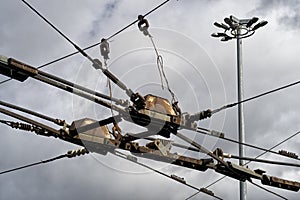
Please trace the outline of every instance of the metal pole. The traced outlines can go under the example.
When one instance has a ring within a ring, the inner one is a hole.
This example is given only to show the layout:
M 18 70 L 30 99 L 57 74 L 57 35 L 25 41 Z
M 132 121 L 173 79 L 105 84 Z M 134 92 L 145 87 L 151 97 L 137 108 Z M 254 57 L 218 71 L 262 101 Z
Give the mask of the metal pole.
M 226 24 L 216 22 L 213 24 L 219 28 L 223 29 L 224 32 L 214 33 L 210 35 L 217 38 L 222 37 L 221 41 L 227 42 L 232 39 L 237 39 L 237 87 L 238 91 L 237 94 L 238 98 L 238 102 L 242 102 L 243 98 L 243 73 L 242 50 L 242 39 L 252 36 L 258 28 L 265 26 L 269 22 L 265 21 L 262 21 L 254 25 L 258 20 L 257 16 L 250 19 L 239 19 L 231 15 L 229 18 L 227 17 L 223 19 Z M 243 144 L 245 144 L 245 135 L 243 107 L 243 103 L 238 103 L 238 129 L 239 143 L 240 141 L 239 148 L 239 156 L 244 158 L 245 150 Z M 247 187 L 245 182 L 240 182 L 240 200 L 246 200 Z M 244 160 L 239 160 L 239 165 L 244 165 Z
M 242 101 L 243 99 L 243 72 L 242 53 L 242 40 L 240 37 L 240 30 L 238 27 L 237 46 L 237 71 L 238 91 L 238 102 Z M 244 143 L 245 143 L 244 121 L 243 104 L 239 104 L 238 107 L 238 128 L 239 142 Z M 245 182 L 240 181 L 240 200 L 246 200 L 247 187 Z M 240 157 L 244 157 L 244 146 L 240 144 L 239 145 L 239 155 Z M 239 165 L 244 165 L 244 161 L 243 160 L 239 160 Z

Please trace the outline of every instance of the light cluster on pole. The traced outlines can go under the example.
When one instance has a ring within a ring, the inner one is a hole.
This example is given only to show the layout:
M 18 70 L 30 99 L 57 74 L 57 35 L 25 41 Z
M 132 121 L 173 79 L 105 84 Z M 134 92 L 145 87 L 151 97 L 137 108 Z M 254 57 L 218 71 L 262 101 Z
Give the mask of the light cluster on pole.
M 268 22 L 263 20 L 263 21 L 258 22 L 259 18 L 258 17 L 254 17 L 250 19 L 238 19 L 235 17 L 231 15 L 228 19 L 228 17 L 224 18 L 225 23 L 221 23 L 215 22 L 214 24 L 215 26 L 224 30 L 223 32 L 219 32 L 211 34 L 212 38 L 213 37 L 221 38 L 221 41 L 228 41 L 235 38 L 239 37 L 240 39 L 249 37 L 253 35 L 257 29 L 258 29 L 266 25 Z

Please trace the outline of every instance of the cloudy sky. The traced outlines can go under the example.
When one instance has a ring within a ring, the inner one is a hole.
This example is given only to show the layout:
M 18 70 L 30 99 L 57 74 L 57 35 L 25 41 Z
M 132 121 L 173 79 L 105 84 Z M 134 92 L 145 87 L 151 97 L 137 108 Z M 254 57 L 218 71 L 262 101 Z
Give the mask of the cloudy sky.
M 236 41 L 223 43 L 209 35 L 219 30 L 212 25 L 216 21 L 222 22 L 225 17 L 233 15 L 239 18 L 251 18 L 255 16 L 270 23 L 258 30 L 255 35 L 243 41 L 244 75 L 244 96 L 249 97 L 274 88 L 299 80 L 300 22 L 300 2 L 296 0 L 252 0 L 248 1 L 220 0 L 173 0 L 147 17 L 150 24 L 150 32 L 164 60 L 165 69 L 171 88 L 175 92 L 182 111 L 192 113 L 210 108 L 216 108 L 236 101 Z M 0 176 L 0 199 L 156 199 L 184 199 L 193 194 L 193 190 L 141 167 L 119 159 L 111 155 L 106 156 L 91 154 L 68 160 L 67 159 Z M 30 0 L 31 4 L 81 47 L 92 45 L 109 36 L 136 19 L 139 14 L 144 14 L 162 2 L 161 0 L 95 1 L 64 0 L 42 1 Z M 37 67 L 74 51 L 73 47 L 25 6 L 20 0 L 0 0 L 0 54 L 17 59 Z M 299 107 L 299 85 L 244 104 L 245 118 L 246 142 L 262 147 L 268 148 L 300 130 Z M 145 37 L 135 25 L 110 40 L 111 51 L 109 63 L 110 68 L 128 87 L 145 95 L 150 93 L 170 99 L 168 92 L 161 89 L 155 54 L 149 38 Z M 109 116 L 110 111 L 95 104 L 32 79 L 23 82 L 11 81 L 0 85 L 0 96 L 2 100 L 57 118 L 65 119 L 70 123 L 77 119 L 87 117 L 99 120 Z M 38 136 L 1 125 L 0 156 L 0 171 L 59 155 L 78 147 L 55 139 Z M 80 54 L 48 66 L 42 70 L 107 94 L 106 79 L 100 72 L 95 70 Z M 141 159 L 140 160 L 167 173 L 185 177 L 187 182 L 200 188 L 208 185 L 222 176 L 212 171 L 200 172 Z M 227 137 L 237 139 L 237 109 L 233 108 L 215 115 L 211 119 L 198 122 L 200 126 L 223 131 Z M 300 170 L 296 168 L 251 163 L 248 167 L 264 169 L 271 175 L 300 182 Z M 217 146 L 232 154 L 237 154 L 238 150 L 237 145 L 192 133 L 188 131 L 182 132 L 213 151 Z M 209 188 L 217 195 L 225 199 L 238 199 L 238 181 L 227 178 Z M 276 197 L 248 183 L 248 199 L 275 199 Z M 274 150 L 284 149 L 298 153 L 300 140 L 299 135 Z M 289 199 L 300 199 L 298 193 L 267 187 Z M 140 129 L 122 121 L 123 132 L 134 132 Z M 113 86 L 113 95 L 118 98 L 127 98 L 123 91 Z M 296 161 L 272 155 L 266 155 L 262 158 L 292 162 Z M 254 157 L 262 152 L 246 147 L 246 155 Z M 91 56 L 101 59 L 98 47 L 87 51 Z M 199 194 L 193 199 L 211 199 L 206 194 Z M 0 113 L 0 119 L 12 119 Z M 5 76 L 0 76 L 0 81 L 5 80 Z M 192 154 L 198 157 L 205 156 Z

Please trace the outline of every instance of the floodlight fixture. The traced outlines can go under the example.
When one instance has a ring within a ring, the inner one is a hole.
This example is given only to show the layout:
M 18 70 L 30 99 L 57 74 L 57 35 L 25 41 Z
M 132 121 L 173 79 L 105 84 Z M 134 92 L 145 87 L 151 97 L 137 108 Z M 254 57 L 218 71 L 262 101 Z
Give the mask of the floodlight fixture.
M 214 33 L 210 35 L 213 37 L 230 37 L 225 33 Z
M 222 23 L 215 22 L 214 25 L 218 27 L 219 28 L 226 29 L 224 30 L 228 30 L 231 28 L 226 25 Z
M 253 27 L 252 31 L 254 31 L 264 26 L 269 22 L 266 21 L 262 21 L 260 22 Z
M 214 37 L 219 37 L 218 33 L 212 33 L 211 36 Z
M 229 17 L 232 22 L 239 23 L 240 21 L 238 18 L 232 15 Z
M 250 19 L 246 25 L 247 28 L 251 27 L 251 26 L 257 22 L 259 18 L 257 17 L 252 17 L 254 18 Z
M 218 33 L 219 37 L 230 37 L 225 33 Z
M 226 36 L 222 38 L 221 41 L 225 42 L 230 40 L 233 39 L 233 38 L 229 36 Z
M 221 40 L 223 41 L 227 41 L 231 39 L 241 39 L 249 37 L 253 35 L 257 29 L 258 29 L 264 26 L 269 22 L 265 21 L 262 21 L 258 23 L 256 22 L 260 19 L 257 17 L 253 17 L 249 19 L 239 19 L 231 15 L 232 16 L 224 18 L 224 22 L 227 24 L 215 22 L 214 21 L 214 25 L 225 30 L 223 33 L 214 33 L 210 35 L 213 37 L 225 37 Z
M 232 23 L 234 22 L 229 18 L 224 18 L 224 22 L 229 25 L 231 29 L 235 29 L 236 27 L 236 25 Z
M 222 27 L 226 30 L 229 30 L 230 28 L 230 27 L 223 23 L 221 23 Z

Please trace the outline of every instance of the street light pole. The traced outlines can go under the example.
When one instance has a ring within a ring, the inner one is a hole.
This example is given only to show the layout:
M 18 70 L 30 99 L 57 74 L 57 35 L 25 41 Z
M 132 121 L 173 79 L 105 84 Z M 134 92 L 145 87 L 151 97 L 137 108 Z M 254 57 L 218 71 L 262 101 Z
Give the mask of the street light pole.
M 215 37 L 222 37 L 221 41 L 228 41 L 232 39 L 237 39 L 237 90 L 238 102 L 241 102 L 243 99 L 243 71 L 242 48 L 242 39 L 252 36 L 258 28 L 264 26 L 269 22 L 265 21 L 262 21 L 254 25 L 258 20 L 257 16 L 250 19 L 239 19 L 233 16 L 228 17 L 230 18 L 225 18 L 224 21 L 227 24 L 215 22 L 214 25 L 224 30 L 224 32 L 218 33 L 214 33 L 210 36 Z M 245 143 L 245 132 L 244 121 L 243 104 L 238 104 L 238 138 L 240 143 Z M 246 200 L 247 186 L 245 182 L 240 181 L 240 200 Z M 239 156 L 244 158 L 245 152 L 244 145 L 239 144 Z M 244 161 L 239 159 L 239 165 L 244 166 Z M 226 34 L 228 30 L 229 34 Z
M 237 43 L 237 79 L 238 85 L 237 89 L 238 97 L 238 102 L 242 101 L 243 99 L 243 70 L 242 49 L 242 40 L 240 37 L 240 31 L 238 28 Z M 239 142 L 245 143 L 245 130 L 244 121 L 243 104 L 238 104 L 238 136 Z M 245 182 L 240 181 L 240 200 L 246 200 L 247 188 L 247 186 Z M 239 156 L 241 157 L 245 156 L 245 149 L 243 145 L 239 144 Z M 245 162 L 243 161 L 245 160 L 239 160 L 239 165 L 243 166 Z

